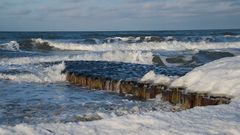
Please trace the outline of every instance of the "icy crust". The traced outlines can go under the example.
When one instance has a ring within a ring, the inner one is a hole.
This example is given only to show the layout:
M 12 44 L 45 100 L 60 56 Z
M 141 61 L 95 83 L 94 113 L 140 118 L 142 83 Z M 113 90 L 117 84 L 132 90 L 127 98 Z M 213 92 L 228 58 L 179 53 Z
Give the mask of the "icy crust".
M 136 114 L 113 118 L 108 118 L 98 121 L 87 122 L 71 123 L 53 123 L 33 125 L 24 124 L 20 124 L 15 126 L 0 126 L 0 134 L 9 135 L 17 135 L 21 134 L 28 135 L 50 135 L 54 134 L 61 135 L 79 134 L 84 135 L 94 134 L 103 135 L 123 135 L 127 134 L 136 135 L 144 135 L 148 134 L 155 135 L 163 134 L 172 135 L 196 135 L 203 134 L 201 135 L 223 134 L 240 135 L 240 129 L 239 127 L 240 123 L 240 102 L 235 102 L 235 101 L 228 105 L 224 105 L 203 107 L 196 107 L 190 110 L 183 111 L 179 112 L 151 112 L 143 114 Z
M 173 87 L 185 87 L 188 91 L 199 92 L 207 92 L 212 94 L 227 95 L 232 96 L 238 99 L 240 98 L 240 56 L 236 56 L 236 57 L 225 58 L 211 62 L 202 66 L 196 68 L 192 71 L 188 73 L 184 76 L 177 79 L 170 85 Z

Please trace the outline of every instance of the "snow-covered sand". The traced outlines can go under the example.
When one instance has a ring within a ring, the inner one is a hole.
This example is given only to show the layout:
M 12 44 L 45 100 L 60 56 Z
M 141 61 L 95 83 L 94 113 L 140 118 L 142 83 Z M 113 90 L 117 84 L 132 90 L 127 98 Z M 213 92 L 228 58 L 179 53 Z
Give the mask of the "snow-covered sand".
M 171 86 L 176 87 L 184 87 L 188 90 L 190 91 L 201 92 L 208 92 L 214 94 L 221 94 L 231 96 L 235 98 L 240 98 L 240 56 L 236 56 L 236 57 L 225 58 L 211 62 L 202 66 L 196 68 L 192 71 L 188 73 L 184 76 L 177 79 L 171 84 Z
M 176 77 L 160 75 L 155 74 L 153 70 L 144 75 L 140 81 L 152 83 L 156 84 L 160 84 L 170 85 L 170 87 L 184 87 L 188 91 L 198 92 L 202 93 L 202 92 L 214 94 L 219 95 L 224 95 L 233 97 L 236 101 L 236 99 L 240 99 L 240 56 L 234 56 L 236 57 L 231 57 L 219 59 L 196 68 L 182 77 Z
M 234 101 L 228 105 L 224 105 L 201 107 L 196 107 L 192 109 L 184 111 L 178 112 L 152 112 L 144 114 L 138 115 L 129 115 L 120 117 L 105 119 L 98 121 L 87 122 L 71 123 L 54 123 L 34 125 L 20 124 L 13 127 L 7 126 L 0 126 L 0 134 L 3 135 L 54 135 L 52 134 L 61 135 L 124 135 L 128 134 L 135 135 L 193 135 L 197 134 L 206 135 L 214 135 L 218 134 L 227 135 L 240 135 L 240 102 Z

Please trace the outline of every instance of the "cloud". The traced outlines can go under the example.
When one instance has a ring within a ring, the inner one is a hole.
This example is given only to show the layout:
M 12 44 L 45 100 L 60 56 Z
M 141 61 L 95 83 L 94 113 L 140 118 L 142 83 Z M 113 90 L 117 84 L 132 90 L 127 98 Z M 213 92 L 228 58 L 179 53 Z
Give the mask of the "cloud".
M 204 22 L 214 23 L 215 19 L 225 24 L 238 24 L 235 22 L 240 22 L 240 1 L 238 0 L 166 0 L 96 0 L 20 0 L 0 0 L 0 20 L 8 18 L 9 15 L 16 17 L 16 19 L 22 19 L 33 23 L 40 21 L 50 25 L 53 23 L 61 24 L 65 26 L 69 24 L 76 24 L 86 22 L 92 22 L 84 24 L 85 28 L 101 25 L 98 23 L 108 26 L 109 24 L 114 25 L 124 25 L 127 27 L 143 27 L 156 26 L 154 27 L 176 25 L 176 27 L 182 23 L 181 25 L 187 24 L 188 22 L 194 24 Z
M 163 1 L 159 2 L 155 1 L 151 2 L 145 2 L 143 5 L 143 9 L 146 11 L 154 13 L 161 15 L 161 13 L 167 13 L 169 17 L 170 16 L 180 16 L 178 17 L 185 16 L 187 14 L 191 16 L 205 15 L 214 14 L 233 14 L 240 13 L 240 8 L 239 4 L 236 4 L 236 1 L 232 0 L 227 0 L 229 1 L 223 0 L 200 0 L 202 1 L 196 0 L 172 0 L 170 1 Z
M 77 3 L 86 1 L 88 0 L 60 0 L 64 2 Z

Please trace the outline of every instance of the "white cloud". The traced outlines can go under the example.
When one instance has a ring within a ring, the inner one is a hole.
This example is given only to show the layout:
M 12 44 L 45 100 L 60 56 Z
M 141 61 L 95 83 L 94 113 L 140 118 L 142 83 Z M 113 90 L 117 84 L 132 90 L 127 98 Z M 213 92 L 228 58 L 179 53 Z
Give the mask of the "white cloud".
M 79 23 L 84 21 L 91 22 L 84 27 L 93 27 L 93 25 L 98 26 L 98 23 L 106 22 L 101 25 L 106 25 L 106 28 L 109 24 L 116 25 L 127 25 L 124 27 L 145 27 L 166 26 L 181 25 L 185 26 L 190 24 L 195 25 L 196 21 L 200 25 L 208 25 L 200 22 L 210 23 L 208 24 L 214 26 L 214 20 L 220 21 L 224 24 L 231 26 L 234 22 L 235 27 L 240 21 L 240 0 L 166 0 L 113 0 L 55 0 L 26 0 L 18 1 L 0 0 L 0 20 L 2 18 L 6 19 L 10 14 L 25 20 L 30 22 L 36 20 L 44 20 L 46 24 L 49 23 L 56 22 L 66 26 L 64 22 Z

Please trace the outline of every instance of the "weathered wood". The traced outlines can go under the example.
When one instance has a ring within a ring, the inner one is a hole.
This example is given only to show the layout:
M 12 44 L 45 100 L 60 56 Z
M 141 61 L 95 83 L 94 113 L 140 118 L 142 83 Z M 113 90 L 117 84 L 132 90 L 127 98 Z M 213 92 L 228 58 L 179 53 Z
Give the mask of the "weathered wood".
M 131 94 L 137 98 L 141 100 L 145 100 L 152 99 L 156 97 L 156 95 L 161 94 L 161 97 L 163 101 L 167 101 L 173 104 L 174 105 L 180 104 L 182 108 L 189 109 L 187 108 L 192 108 L 196 106 L 204 106 L 211 105 L 226 104 L 230 103 L 231 98 L 226 97 L 222 96 L 213 96 L 206 93 L 198 93 L 188 92 L 186 91 L 182 88 L 168 88 L 167 86 L 161 85 L 157 85 L 149 84 L 145 82 L 143 83 L 134 81 L 116 80 L 112 80 L 109 78 L 104 78 L 92 76 L 87 76 L 79 74 L 69 73 L 68 72 L 66 79 L 71 83 L 76 84 L 80 86 L 89 88 L 90 89 L 100 90 L 104 90 L 116 92 L 120 94 Z

